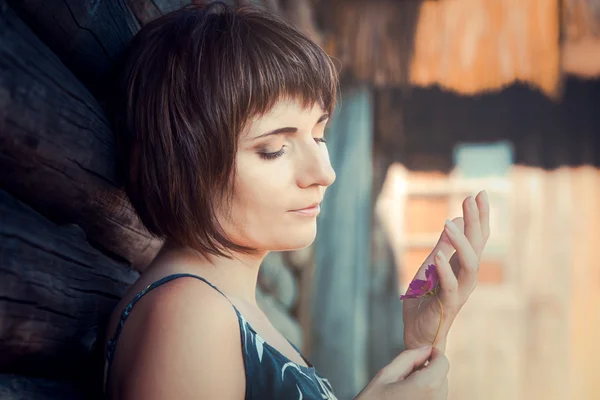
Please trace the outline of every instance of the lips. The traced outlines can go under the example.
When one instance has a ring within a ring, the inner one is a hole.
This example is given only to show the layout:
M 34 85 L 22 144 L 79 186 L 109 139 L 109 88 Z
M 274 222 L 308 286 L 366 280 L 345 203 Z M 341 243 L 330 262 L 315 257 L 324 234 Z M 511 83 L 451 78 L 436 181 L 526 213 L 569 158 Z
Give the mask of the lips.
M 320 212 L 320 203 L 314 203 L 309 206 L 304 208 L 293 210 L 291 210 L 292 213 L 297 215 L 309 217 L 316 217 Z
M 309 206 L 301 209 L 293 210 L 295 211 L 299 211 L 313 209 L 318 207 L 320 203 L 314 203 Z
M 290 210 L 292 211 L 296 211 L 311 210 L 316 208 L 319 207 L 320 203 L 321 202 L 316 202 L 306 207 L 298 209 Z

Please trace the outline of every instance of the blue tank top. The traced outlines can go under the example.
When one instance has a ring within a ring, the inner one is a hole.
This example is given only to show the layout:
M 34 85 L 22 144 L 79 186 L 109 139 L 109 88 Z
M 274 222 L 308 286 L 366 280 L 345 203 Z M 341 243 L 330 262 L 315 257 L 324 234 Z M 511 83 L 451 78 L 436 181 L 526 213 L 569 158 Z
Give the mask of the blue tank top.
M 308 367 L 300 365 L 290 360 L 276 349 L 265 342 L 245 319 L 232 303 L 239 322 L 245 370 L 246 382 L 245 400 L 258 399 L 262 400 L 277 399 L 320 400 L 337 400 L 328 381 L 319 375 L 312 364 L 301 355 Z M 124 324 L 136 303 L 147 293 L 162 284 L 181 277 L 190 277 L 198 279 L 204 282 L 229 300 L 219 289 L 202 277 L 191 274 L 180 273 L 167 276 L 151 284 L 135 295 L 133 299 L 124 310 L 122 314 L 114 336 L 108 341 L 105 364 L 105 382 L 104 389 L 107 390 L 109 371 L 114 355 L 116 344 Z M 299 353 L 298 349 L 290 343 Z

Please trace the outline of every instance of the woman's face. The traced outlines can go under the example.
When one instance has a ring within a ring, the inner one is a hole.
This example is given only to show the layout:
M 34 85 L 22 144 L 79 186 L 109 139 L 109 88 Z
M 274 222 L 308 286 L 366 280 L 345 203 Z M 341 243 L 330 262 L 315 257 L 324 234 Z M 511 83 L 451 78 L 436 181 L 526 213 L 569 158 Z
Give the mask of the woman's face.
M 234 243 L 262 250 L 282 251 L 302 248 L 312 244 L 316 234 L 316 219 L 326 188 L 335 181 L 335 173 L 331 166 L 327 149 L 323 137 L 328 116 L 317 104 L 310 109 L 302 107 L 301 103 L 293 100 L 282 100 L 275 105 L 271 111 L 250 121 L 240 136 L 231 213 L 231 219 L 222 224 Z

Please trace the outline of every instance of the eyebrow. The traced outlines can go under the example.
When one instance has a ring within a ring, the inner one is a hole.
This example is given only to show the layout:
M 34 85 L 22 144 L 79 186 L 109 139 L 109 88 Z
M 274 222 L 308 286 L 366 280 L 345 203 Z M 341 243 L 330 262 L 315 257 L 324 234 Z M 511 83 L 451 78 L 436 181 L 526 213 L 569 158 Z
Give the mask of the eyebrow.
M 285 133 L 296 133 L 299 129 L 295 127 L 283 127 L 268 132 L 260 135 L 252 139 L 253 140 L 272 135 L 275 135 Z M 315 125 L 320 123 L 329 118 L 329 114 L 325 113 L 318 119 Z

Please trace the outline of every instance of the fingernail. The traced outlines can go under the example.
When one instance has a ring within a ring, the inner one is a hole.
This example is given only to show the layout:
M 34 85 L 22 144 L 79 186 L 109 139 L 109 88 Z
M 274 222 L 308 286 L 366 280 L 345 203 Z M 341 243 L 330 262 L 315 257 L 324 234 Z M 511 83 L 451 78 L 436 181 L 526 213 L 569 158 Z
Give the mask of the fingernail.
M 445 223 L 446 226 L 451 233 L 457 233 L 458 231 L 458 229 L 455 223 L 449 219 L 447 219 Z
M 429 345 L 424 345 L 420 347 L 419 350 L 424 350 L 429 349 L 432 347 Z

